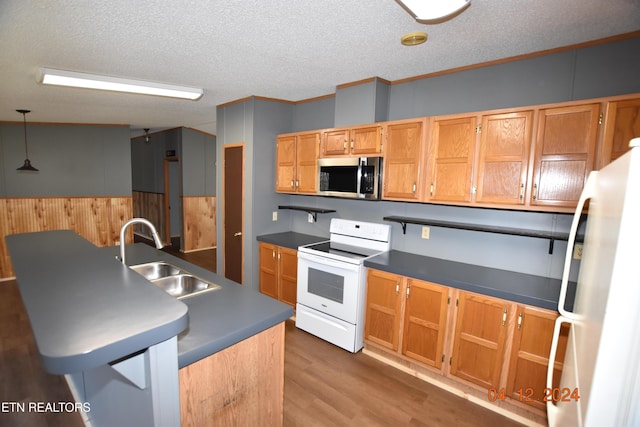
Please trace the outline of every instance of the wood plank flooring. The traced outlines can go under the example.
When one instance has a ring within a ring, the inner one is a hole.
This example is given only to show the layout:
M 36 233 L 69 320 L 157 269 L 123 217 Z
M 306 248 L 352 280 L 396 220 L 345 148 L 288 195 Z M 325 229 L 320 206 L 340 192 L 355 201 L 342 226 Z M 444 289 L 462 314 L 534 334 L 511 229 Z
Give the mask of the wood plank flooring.
M 296 328 L 292 320 L 286 321 L 284 427 L 309 426 L 445 426 L 468 427 L 475 426 L 508 427 L 520 424 L 444 391 L 361 353 L 352 354 Z M 63 377 L 49 374 L 42 370 L 22 301 L 15 281 L 0 282 L 0 405 L 4 402 L 71 402 L 72 398 Z M 57 427 L 69 427 L 82 426 L 81 416 L 76 413 L 29 413 L 3 412 L 0 407 L 0 426 Z M 215 267 L 215 254 L 200 252 L 177 255 L 206 268 Z

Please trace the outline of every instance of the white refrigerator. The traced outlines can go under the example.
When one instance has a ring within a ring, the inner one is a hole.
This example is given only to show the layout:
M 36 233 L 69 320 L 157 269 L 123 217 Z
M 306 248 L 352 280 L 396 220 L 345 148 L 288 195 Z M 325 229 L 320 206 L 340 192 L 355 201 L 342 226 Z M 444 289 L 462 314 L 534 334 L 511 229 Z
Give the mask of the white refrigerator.
M 558 385 L 553 389 L 553 363 L 549 364 L 547 379 L 547 412 L 550 427 L 625 427 L 640 427 L 640 137 L 631 141 L 631 151 L 600 170 L 590 174 L 576 212 L 570 234 L 559 304 L 560 317 L 556 323 L 549 361 L 555 360 L 559 330 L 563 323 L 570 324 L 570 329 L 562 374 Z M 585 201 L 588 201 L 588 218 L 574 304 L 572 311 L 565 310 L 564 304 L 566 297 L 569 268 L 579 218 Z

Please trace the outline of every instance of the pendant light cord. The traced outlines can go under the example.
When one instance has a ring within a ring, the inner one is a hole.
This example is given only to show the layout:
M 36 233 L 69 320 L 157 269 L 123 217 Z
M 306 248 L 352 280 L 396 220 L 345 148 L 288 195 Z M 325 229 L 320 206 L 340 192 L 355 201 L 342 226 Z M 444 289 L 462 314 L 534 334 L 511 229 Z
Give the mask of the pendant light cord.
M 23 116 L 23 123 L 24 131 L 25 149 L 26 157 L 28 160 L 28 152 L 27 133 L 26 116 L 26 112 L 24 111 L 22 112 Z

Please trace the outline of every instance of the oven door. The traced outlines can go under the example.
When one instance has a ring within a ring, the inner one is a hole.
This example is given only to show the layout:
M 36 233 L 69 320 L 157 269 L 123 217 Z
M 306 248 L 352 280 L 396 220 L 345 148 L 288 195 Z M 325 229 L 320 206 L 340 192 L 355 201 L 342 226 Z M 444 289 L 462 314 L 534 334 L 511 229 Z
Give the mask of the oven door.
M 298 251 L 298 269 L 297 302 L 306 306 L 343 320 L 352 324 L 356 324 L 357 318 L 358 298 L 361 276 L 361 265 L 338 261 L 306 253 Z

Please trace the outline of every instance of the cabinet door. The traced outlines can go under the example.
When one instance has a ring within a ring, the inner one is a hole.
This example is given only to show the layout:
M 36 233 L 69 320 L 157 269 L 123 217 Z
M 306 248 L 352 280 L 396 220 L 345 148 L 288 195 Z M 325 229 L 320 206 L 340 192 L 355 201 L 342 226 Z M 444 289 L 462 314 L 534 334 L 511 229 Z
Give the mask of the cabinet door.
M 296 136 L 283 136 L 276 139 L 276 192 L 295 192 L 296 166 Z
M 539 115 L 536 141 L 534 178 L 531 204 L 536 205 L 560 207 L 575 207 L 583 188 L 586 178 L 594 166 L 594 161 L 598 132 L 598 127 L 600 108 L 599 104 L 584 105 L 540 110 Z
M 365 339 L 395 351 L 397 351 L 398 347 L 401 313 L 402 289 L 403 285 L 401 276 L 376 270 L 369 269 L 367 279 L 367 298 L 366 302 Z
M 482 203 L 516 204 L 521 205 L 525 202 L 525 192 L 530 151 L 533 110 L 521 112 L 483 116 L 482 122 L 480 148 L 478 162 L 478 173 L 476 201 Z
M 292 249 L 279 247 L 278 260 L 279 264 L 278 268 L 279 278 L 279 300 L 295 307 L 297 299 L 297 251 Z
M 420 197 L 420 172 L 422 153 L 424 120 L 412 122 L 406 122 L 386 125 L 384 131 L 386 138 L 384 146 L 384 163 L 383 167 L 384 173 L 383 199 L 418 200 Z
M 432 175 L 429 194 L 432 201 L 458 202 L 469 202 L 471 198 L 471 186 L 473 162 L 476 144 L 476 116 L 455 119 L 435 120 L 434 123 L 432 145 Z
M 350 133 L 350 152 L 353 154 L 376 154 L 381 152 L 381 126 L 371 126 L 369 127 L 365 127 L 352 129 Z
M 602 147 L 600 167 L 603 167 L 629 150 L 629 141 L 636 137 L 640 137 L 640 99 L 631 99 L 622 101 L 608 102 L 607 107 L 605 126 L 605 130 Z
M 296 188 L 299 193 L 316 193 L 318 189 L 318 162 L 320 133 L 312 133 L 297 136 L 297 160 L 296 169 L 297 177 Z
M 442 363 L 444 337 L 448 300 L 448 288 L 431 283 L 408 278 L 406 288 L 406 297 L 402 346 L 402 354 L 439 369 Z
M 508 312 L 511 304 L 502 300 L 465 292 L 459 292 L 457 301 L 458 307 L 454 337 L 450 373 L 464 379 L 486 388 L 494 387 L 498 389 L 503 361 L 506 336 Z
M 349 131 L 345 129 L 340 130 L 324 131 L 321 157 L 327 156 L 344 155 L 348 153 L 348 148 L 350 143 L 349 138 Z
M 278 260 L 277 247 L 271 244 L 260 242 L 259 245 L 259 288 L 261 293 L 277 299 L 278 297 Z
M 543 309 L 519 305 L 517 309 L 518 316 L 514 331 L 510 365 L 507 381 L 507 394 L 512 398 L 544 410 L 543 394 L 546 386 L 546 377 L 554 326 L 558 313 Z M 569 326 L 565 324 L 561 329 L 558 344 L 557 356 L 554 366 L 555 371 L 554 378 L 559 383 L 569 330 Z M 559 384 L 553 384 L 555 388 Z

